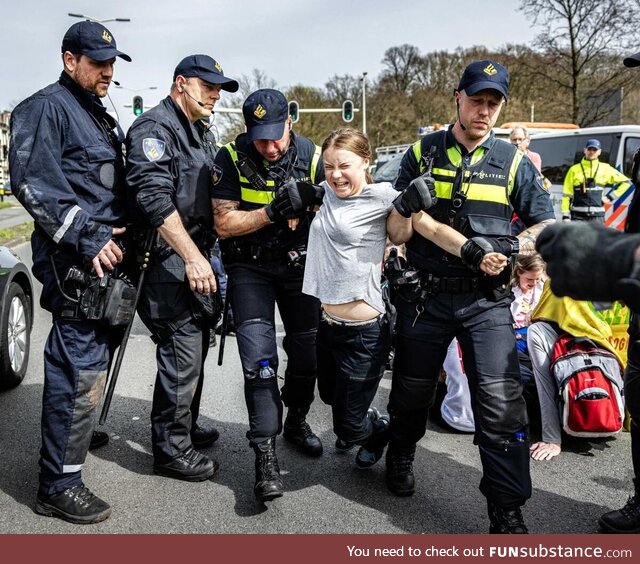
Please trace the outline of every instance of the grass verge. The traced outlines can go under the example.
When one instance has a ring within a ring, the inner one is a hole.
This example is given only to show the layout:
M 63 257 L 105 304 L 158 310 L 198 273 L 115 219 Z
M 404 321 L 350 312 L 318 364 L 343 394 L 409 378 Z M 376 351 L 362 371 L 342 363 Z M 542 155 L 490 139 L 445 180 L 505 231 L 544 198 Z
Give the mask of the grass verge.
M 10 242 L 18 240 L 29 240 L 32 232 L 33 232 L 34 226 L 33 221 L 29 221 L 24 223 L 4 229 L 0 229 L 0 245 L 5 245 Z

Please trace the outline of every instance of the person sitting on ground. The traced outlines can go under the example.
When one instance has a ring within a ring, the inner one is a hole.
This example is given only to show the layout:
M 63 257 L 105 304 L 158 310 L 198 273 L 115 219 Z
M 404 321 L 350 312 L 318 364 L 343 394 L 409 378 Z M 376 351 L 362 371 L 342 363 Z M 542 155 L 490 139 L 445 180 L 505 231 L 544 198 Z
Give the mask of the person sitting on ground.
M 599 346 L 613 353 L 620 360 L 618 353 L 610 342 L 611 334 L 610 326 L 598 317 L 594 312 L 591 303 L 584 301 L 576 301 L 568 297 L 560 298 L 552 294 L 549 281 L 546 284 L 538 305 L 531 317 L 533 322 L 529 328 L 527 338 L 529 352 L 539 398 L 542 427 L 542 440 L 533 444 L 530 448 L 532 458 L 539 461 L 548 460 L 560 454 L 561 446 L 562 423 L 560 419 L 558 385 L 550 370 L 554 345 L 560 335 L 564 333 L 580 337 L 586 337 Z

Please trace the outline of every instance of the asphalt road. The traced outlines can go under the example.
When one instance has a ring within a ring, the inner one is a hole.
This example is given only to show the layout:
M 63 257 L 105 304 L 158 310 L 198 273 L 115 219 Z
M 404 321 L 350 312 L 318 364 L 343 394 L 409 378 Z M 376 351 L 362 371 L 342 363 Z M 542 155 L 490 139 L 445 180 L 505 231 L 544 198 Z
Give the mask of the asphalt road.
M 312 407 L 309 420 L 326 447 L 320 459 L 307 459 L 280 439 L 277 447 L 287 494 L 266 507 L 257 504 L 253 495 L 253 454 L 246 442 L 247 419 L 242 390 L 242 377 L 234 337 L 228 338 L 224 367 L 217 367 L 217 349 L 212 349 L 206 364 L 207 375 L 201 417 L 221 430 L 221 438 L 207 453 L 221 461 L 221 469 L 213 481 L 193 484 L 155 476 L 152 472 L 149 419 L 155 371 L 154 348 L 142 324 L 136 322 L 106 427 L 111 437 L 110 445 L 89 454 L 83 474 L 86 484 L 113 506 L 113 515 L 105 522 L 84 528 L 34 514 L 32 508 L 37 486 L 40 408 L 43 380 L 42 352 L 49 327 L 49 315 L 37 308 L 32 338 L 31 361 L 23 385 L 0 396 L 0 533 L 336 533 L 355 534 L 396 533 L 485 533 L 488 529 L 485 502 L 478 489 L 480 474 L 479 456 L 470 435 L 447 433 L 433 424 L 419 445 L 415 465 L 418 489 L 412 498 L 396 498 L 384 487 L 384 461 L 368 471 L 355 470 L 352 454 L 336 455 L 329 409 L 317 400 Z M 532 533 L 598 533 L 596 522 L 601 513 L 624 504 L 631 488 L 630 436 L 625 432 L 614 439 L 593 444 L 579 440 L 550 462 L 531 462 L 534 492 L 523 513 Z M 374 405 L 386 407 L 391 378 L 386 374 Z M 26 261 L 30 254 L 27 244 L 17 249 Z

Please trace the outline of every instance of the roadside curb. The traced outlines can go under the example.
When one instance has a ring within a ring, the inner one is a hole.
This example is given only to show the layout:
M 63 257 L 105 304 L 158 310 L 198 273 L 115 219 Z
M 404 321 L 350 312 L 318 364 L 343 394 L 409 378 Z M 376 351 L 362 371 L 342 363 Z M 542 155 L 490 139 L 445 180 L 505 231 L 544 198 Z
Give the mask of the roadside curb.
M 30 240 L 34 230 L 34 225 L 33 220 L 30 219 L 26 221 L 16 223 L 10 227 L 4 228 L 0 231 L 2 233 L 2 237 L 0 237 L 0 245 L 13 249 L 19 245 L 24 243 Z
M 21 244 L 30 240 L 31 236 L 29 235 L 25 235 L 23 236 L 17 237 L 9 240 L 3 243 L 2 245 L 11 249 L 13 249 Z

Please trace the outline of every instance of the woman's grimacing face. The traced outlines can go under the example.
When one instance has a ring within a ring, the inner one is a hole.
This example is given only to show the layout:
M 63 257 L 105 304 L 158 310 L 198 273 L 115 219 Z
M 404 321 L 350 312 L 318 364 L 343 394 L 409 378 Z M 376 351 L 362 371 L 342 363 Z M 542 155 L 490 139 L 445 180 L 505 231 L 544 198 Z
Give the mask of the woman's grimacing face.
M 369 165 L 369 161 L 348 150 L 336 148 L 332 146 L 323 152 L 323 157 L 326 180 L 331 188 L 338 197 L 345 198 L 359 194 L 367 183 L 366 174 Z

